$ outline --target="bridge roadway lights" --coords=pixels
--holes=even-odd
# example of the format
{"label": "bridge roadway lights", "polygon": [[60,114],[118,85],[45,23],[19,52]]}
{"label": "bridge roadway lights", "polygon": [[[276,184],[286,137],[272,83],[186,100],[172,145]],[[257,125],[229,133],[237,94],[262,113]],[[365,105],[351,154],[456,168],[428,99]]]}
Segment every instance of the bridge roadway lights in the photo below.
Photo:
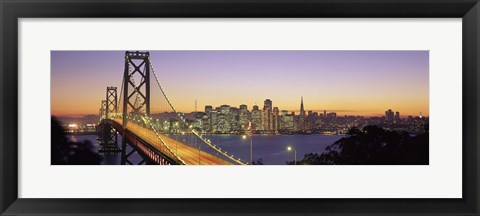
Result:
{"label": "bridge roadway lights", "polygon": [[133,133],[127,132],[123,138],[122,136],[122,140],[125,140],[125,147],[126,147],[127,143],[133,149],[127,153],[126,148],[125,151],[122,151],[122,166],[128,164],[132,165],[134,164],[131,160],[127,159],[135,152],[136,152],[144,159],[140,162],[149,165],[173,165],[179,163],[174,160],[169,158],[149,144]]}

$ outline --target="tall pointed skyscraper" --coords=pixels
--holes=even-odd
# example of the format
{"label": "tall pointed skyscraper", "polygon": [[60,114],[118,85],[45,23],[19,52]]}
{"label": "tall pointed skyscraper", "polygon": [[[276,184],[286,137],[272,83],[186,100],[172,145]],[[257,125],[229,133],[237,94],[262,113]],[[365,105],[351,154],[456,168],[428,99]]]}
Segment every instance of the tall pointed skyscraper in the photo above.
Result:
{"label": "tall pointed skyscraper", "polygon": [[300,115],[303,116],[305,116],[305,112],[303,102],[303,97],[302,95],[301,100]]}
{"label": "tall pointed skyscraper", "polygon": [[303,97],[302,95],[301,100],[300,114],[298,118],[298,123],[297,130],[300,131],[305,131],[305,112],[303,102]]}

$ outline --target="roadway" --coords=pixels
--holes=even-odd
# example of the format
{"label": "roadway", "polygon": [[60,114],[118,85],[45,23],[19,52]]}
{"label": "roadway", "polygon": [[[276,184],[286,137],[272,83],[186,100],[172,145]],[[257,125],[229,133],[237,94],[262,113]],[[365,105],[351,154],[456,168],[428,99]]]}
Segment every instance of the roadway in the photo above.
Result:
{"label": "roadway", "polygon": [[[161,139],[168,145],[169,149],[173,152],[184,161],[186,165],[230,165],[233,163],[230,163],[206,152],[190,146],[162,134],[159,134]],[[160,151],[168,155],[173,157],[170,152],[161,142],[161,141],[154,132],[130,121],[126,124],[126,129],[133,133]],[[117,122],[118,124],[122,125],[122,119],[114,119],[113,121]]]}

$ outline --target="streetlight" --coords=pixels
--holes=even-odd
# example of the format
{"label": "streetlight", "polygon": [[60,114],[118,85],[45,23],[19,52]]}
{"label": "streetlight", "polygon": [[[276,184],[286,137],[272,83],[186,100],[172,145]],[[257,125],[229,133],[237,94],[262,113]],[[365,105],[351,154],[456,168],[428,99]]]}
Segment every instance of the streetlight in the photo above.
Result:
{"label": "streetlight", "polygon": [[[250,159],[250,164],[253,164],[253,148],[252,135],[250,135],[250,157],[251,161]],[[246,139],[246,137],[248,136],[244,135],[243,134],[242,139]]]}
{"label": "streetlight", "polygon": [[296,149],[291,148],[293,147],[288,146],[287,149],[288,151],[292,151],[293,149],[294,153],[294,165],[296,165]]}
{"label": "streetlight", "polygon": [[250,148],[251,146],[250,151],[251,149],[250,153],[252,154],[250,154],[251,158],[251,164],[253,164],[253,146],[252,139],[252,135],[250,135]]}

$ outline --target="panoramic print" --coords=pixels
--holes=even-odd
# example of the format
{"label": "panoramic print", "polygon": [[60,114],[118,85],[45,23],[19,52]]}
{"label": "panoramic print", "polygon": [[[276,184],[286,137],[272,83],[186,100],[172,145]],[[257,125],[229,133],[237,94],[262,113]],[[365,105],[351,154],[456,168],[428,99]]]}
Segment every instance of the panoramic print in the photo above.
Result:
{"label": "panoramic print", "polygon": [[117,51],[51,51],[51,165],[429,165],[429,51],[393,51],[250,50],[121,50]]}

